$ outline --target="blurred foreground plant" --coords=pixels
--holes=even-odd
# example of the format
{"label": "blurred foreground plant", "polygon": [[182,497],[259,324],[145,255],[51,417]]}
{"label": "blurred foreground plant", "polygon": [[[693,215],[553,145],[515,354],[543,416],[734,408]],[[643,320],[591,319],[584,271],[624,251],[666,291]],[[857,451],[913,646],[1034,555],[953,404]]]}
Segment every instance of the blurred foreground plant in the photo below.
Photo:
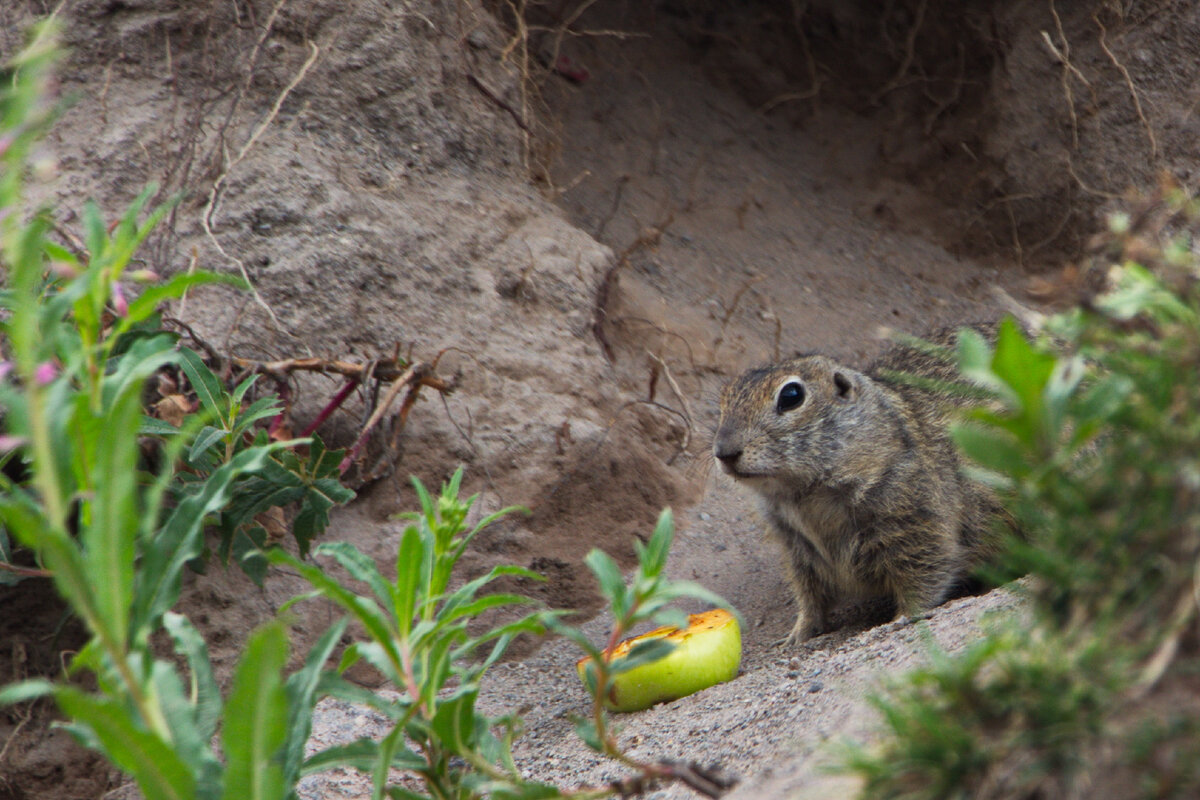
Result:
{"label": "blurred foreground plant", "polygon": [[1131,231],[1128,218],[1114,218],[1111,254],[1138,254],[1106,269],[1107,288],[1047,322],[1048,337],[1032,342],[1010,320],[1002,326],[994,350],[969,330],[960,337],[959,359],[963,374],[992,393],[993,407],[975,411],[954,430],[956,441],[1029,535],[1029,542],[1013,542],[1005,567],[1010,577],[1029,575],[1019,590],[1031,598],[1035,627],[1027,632],[999,631],[958,658],[937,658],[877,701],[889,731],[876,750],[851,749],[846,765],[864,778],[868,797],[1074,797],[1098,780],[1122,787],[1120,796],[1194,797],[1200,789],[1200,697],[1190,688],[1200,671],[1200,260],[1200,203],[1171,187],[1137,215],[1141,228]]}
{"label": "blurred foreground plant", "polygon": [[[284,444],[238,445],[183,484],[174,471],[190,446],[194,463],[203,416],[195,415],[179,429],[150,431],[141,407],[147,378],[181,358],[174,336],[157,328],[157,306],[195,285],[225,278],[197,271],[159,283],[154,275],[128,270],[135,251],[166,210],[160,207],[140,221],[153,187],[146,190],[110,229],[90,203],[83,212],[86,253],[76,254],[48,240],[49,212],[26,214],[25,189],[33,146],[53,119],[48,82],[58,51],[53,21],[34,27],[29,44],[11,63],[11,78],[0,96],[0,264],[4,274],[2,334],[7,358],[0,386],[6,468],[0,503],[0,558],[12,555],[8,534],[30,550],[91,635],[88,643],[71,661],[69,673],[92,672],[97,690],[37,679],[0,689],[0,706],[51,695],[68,719],[68,730],[133,777],[146,798],[278,798],[294,784],[308,730],[317,673],[341,633],[337,625],[318,642],[306,667],[285,681],[280,671],[288,655],[285,628],[277,621],[254,633],[237,667],[228,703],[221,702],[204,641],[187,619],[170,611],[178,597],[185,565],[203,553],[203,526],[227,508],[239,479],[271,470]],[[146,474],[138,437],[145,431],[165,435],[157,474]],[[173,661],[155,657],[150,637],[163,629],[191,675],[182,675]],[[139,296],[128,298],[123,280],[146,284]],[[210,745],[221,722],[222,759]]]}

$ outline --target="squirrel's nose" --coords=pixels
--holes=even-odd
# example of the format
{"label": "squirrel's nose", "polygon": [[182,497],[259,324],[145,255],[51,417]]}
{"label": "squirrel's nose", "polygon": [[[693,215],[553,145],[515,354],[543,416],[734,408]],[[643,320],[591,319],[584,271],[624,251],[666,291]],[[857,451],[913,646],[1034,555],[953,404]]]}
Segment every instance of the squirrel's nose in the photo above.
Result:
{"label": "squirrel's nose", "polygon": [[732,474],[736,472],[736,467],[738,460],[742,453],[741,449],[731,452],[714,452],[716,459],[720,461],[726,470]]}
{"label": "squirrel's nose", "polygon": [[718,433],[713,445],[714,458],[721,462],[727,470],[733,471],[743,451],[741,444],[723,431]]}

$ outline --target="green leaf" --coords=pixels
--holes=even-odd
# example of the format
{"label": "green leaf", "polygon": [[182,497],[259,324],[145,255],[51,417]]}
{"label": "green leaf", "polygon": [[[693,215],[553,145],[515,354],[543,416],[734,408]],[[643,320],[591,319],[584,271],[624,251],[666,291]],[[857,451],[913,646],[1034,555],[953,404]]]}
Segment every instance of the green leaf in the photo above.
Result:
{"label": "green leaf", "polygon": [[147,415],[143,415],[137,432],[139,436],[153,436],[163,438],[172,437],[180,434],[180,429],[163,420]]}
{"label": "green leaf", "polygon": [[200,431],[189,450],[187,457],[188,463],[194,466],[200,457],[211,447],[225,438],[230,432],[208,425]]}
{"label": "green leaf", "polygon": [[206,643],[200,634],[186,617],[174,612],[166,612],[163,616],[163,626],[173,641],[175,651],[186,658],[191,674],[191,694],[193,698],[196,729],[204,742],[211,740],[220,719],[222,704],[221,695],[212,668]]}
{"label": "green leaf", "polygon": [[481,788],[483,795],[493,800],[546,800],[563,797],[563,790],[556,785],[532,782],[522,780],[519,784],[487,785]]}
{"label": "green leaf", "polygon": [[236,436],[240,435],[257,422],[264,419],[276,417],[280,413],[281,405],[278,397],[274,395],[267,395],[256,400],[249,406],[241,411],[237,416],[233,431]]}
{"label": "green leaf", "polygon": [[963,328],[958,331],[957,338],[957,359],[960,370],[966,373],[982,371],[990,371],[992,356],[990,347],[984,337],[976,330],[969,328]]}
{"label": "green leaf", "polygon": [[389,699],[373,691],[349,682],[337,673],[325,672],[321,674],[317,691],[319,695],[332,697],[350,703],[356,703],[373,709],[402,727],[417,709],[405,695],[401,695],[396,699]]}
{"label": "green leaf", "polygon": [[1044,389],[1042,398],[1046,417],[1045,427],[1048,442],[1057,442],[1064,422],[1068,404],[1086,373],[1084,361],[1079,355],[1058,361]]}
{"label": "green leaf", "polygon": [[55,691],[55,685],[48,680],[40,679],[31,679],[10,684],[0,688],[0,707],[28,702],[50,695]]}
{"label": "green leaf", "polygon": [[521,506],[508,506],[488,515],[482,519],[464,536],[460,540],[452,555],[455,560],[459,557],[473,538],[481,531],[499,519],[514,513],[519,513],[527,515],[531,513],[528,508]]}
{"label": "green leaf", "polygon": [[[344,745],[334,746],[315,753],[303,762],[299,772],[300,777],[320,772],[342,768],[352,768],[370,775],[379,762],[381,752],[380,743],[374,740],[363,738]],[[414,771],[427,766],[426,760],[405,746],[401,746],[393,752],[391,765],[393,769]]]}
{"label": "green leaf", "polygon": [[496,607],[537,603],[534,599],[523,595],[499,593],[484,596],[464,605],[457,606],[449,611],[439,610],[438,620],[442,622],[449,622],[462,618],[473,619],[485,611]]}
{"label": "green leaf", "polygon": [[654,598],[646,603],[645,610],[656,626],[678,629],[685,629],[689,623],[689,615],[680,609],[666,606],[674,598],[666,597]]}
{"label": "green leaf", "polygon": [[232,392],[231,397],[233,403],[240,405],[245,395],[254,384],[261,376],[256,373],[249,376],[239,383]]}
{"label": "green leaf", "polygon": [[614,616],[619,619],[623,618],[629,608],[629,604],[624,579],[620,569],[614,560],[607,553],[597,548],[593,548],[584,559],[585,563],[597,578],[603,595],[608,599]]}
{"label": "green leaf", "polygon": [[438,693],[441,692],[450,676],[450,653],[455,640],[466,636],[459,630],[451,630],[448,635],[437,637],[424,646],[424,663],[417,663],[415,670],[415,680],[423,695],[426,708],[435,708],[439,702]]}
{"label": "green leaf", "polygon": [[267,537],[265,529],[260,526],[256,525],[237,530],[232,538],[230,552],[235,561],[242,570],[257,586],[262,587],[268,568],[269,564],[263,551]]}
{"label": "green leaf", "polygon": [[[466,583],[446,598],[437,615],[438,621],[449,621],[465,615],[472,615],[470,611],[464,612],[461,607],[468,604],[473,605],[473,597],[483,586],[501,576],[516,576],[541,581],[545,579],[540,574],[526,568],[513,565],[498,565],[488,572]],[[491,597],[508,597],[506,601],[493,602],[485,607],[515,602],[531,602],[528,598],[517,595],[494,595]]]}
{"label": "green leaf", "polygon": [[478,691],[469,691],[458,695],[452,700],[439,702],[435,715],[431,722],[431,730],[454,752],[470,752],[476,750],[475,735],[476,731],[474,707]]}
{"label": "green leaf", "polygon": [[329,511],[336,505],[346,502],[354,496],[352,492],[333,479],[320,479],[308,488],[304,494],[301,507],[293,521],[292,532],[302,557],[307,554],[311,541],[325,531],[330,523]]}
{"label": "green leaf", "polygon": [[84,231],[84,243],[87,250],[92,259],[97,259],[102,255],[108,241],[106,226],[101,216],[97,205],[93,200],[89,200],[84,203],[82,211],[82,220]]}
{"label": "green leaf", "polygon": [[[656,611],[668,602],[681,598],[688,597],[728,610],[734,615],[742,629],[746,629],[746,623],[739,611],[720,595],[693,581],[669,581],[658,588],[652,597],[647,600],[644,607],[648,610]],[[665,617],[656,613],[657,618],[676,627],[686,627],[686,617],[670,616]],[[667,612],[669,614],[682,612]]]}
{"label": "green leaf", "polygon": [[673,539],[675,528],[671,508],[664,508],[659,517],[654,531],[649,541],[643,549],[640,542],[636,542],[638,553],[640,570],[648,577],[657,577],[665,567]]}
{"label": "green leaf", "polygon": [[387,787],[391,763],[397,754],[404,749],[404,727],[396,726],[380,743],[380,756],[375,763],[373,773],[373,787],[372,800],[383,800]]}
{"label": "green leaf", "polygon": [[1110,421],[1124,405],[1134,388],[1134,383],[1129,377],[1119,374],[1105,375],[1086,389],[1078,399],[1074,412],[1075,417],[1082,422],[1098,423]]}
{"label": "green leaf", "polygon": [[[394,633],[391,629],[388,618],[383,614],[377,604],[368,598],[361,597],[346,589],[314,565],[303,562],[280,549],[274,548],[266,553],[271,563],[285,564],[297,572],[327,598],[351,613],[363,626],[371,638],[384,650],[386,664],[400,664]],[[396,676],[393,668],[392,677]]]}
{"label": "green leaf", "polygon": [[231,428],[231,422],[228,418],[228,398],[220,382],[212,371],[194,351],[188,348],[181,348],[179,352],[181,360],[180,364],[205,411],[225,429]]}
{"label": "green leaf", "polygon": [[316,642],[307,656],[304,667],[289,677],[286,684],[288,714],[286,743],[283,765],[285,781],[288,785],[294,784],[303,773],[301,765],[304,760],[304,750],[311,733],[314,707],[319,697],[318,692],[325,664],[339,643],[347,625],[347,620],[343,618],[332,625]]}
{"label": "green leaf", "polygon": [[232,483],[240,475],[261,469],[273,451],[282,445],[270,445],[245,450],[212,473],[197,492],[181,501],[161,528],[145,546],[142,567],[138,570],[134,598],[134,631],[149,626],[164,612],[174,605],[178,595],[182,571],[187,563],[201,554],[202,546],[199,534],[206,516],[223,508],[229,501]]}
{"label": "green leaf", "polygon": [[566,623],[553,616],[544,618],[545,627],[552,632],[565,637],[569,639],[582,649],[588,656],[594,659],[602,658],[601,648],[593,644],[584,633],[577,628]]}
{"label": "green leaf", "polygon": [[226,710],[222,741],[227,763],[223,796],[227,800],[282,800],[288,792],[279,755],[287,737],[287,698],[280,672],[287,661],[287,637],[282,623],[273,622],[256,631],[250,638],[236,670]]}
{"label": "green leaf", "polygon": [[59,686],[54,693],[60,709],[78,724],[84,726],[112,762],[135,779],[142,794],[149,800],[193,800],[197,788],[194,776],[172,746],[157,736],[135,725],[128,709],[116,700],[92,696],[72,686]]}
{"label": "green leaf", "polygon": [[605,752],[601,738],[596,728],[594,720],[584,717],[579,717],[574,720],[574,727],[576,734],[585,745],[594,750],[601,753]]}
{"label": "green leaf", "polygon": [[154,696],[166,722],[170,737],[170,743],[176,753],[188,766],[198,785],[198,798],[202,797],[206,800],[216,800],[220,780],[221,766],[211,748],[209,736],[204,736],[198,727],[196,710],[185,691],[179,676],[171,664],[164,661],[156,661],[151,664],[150,681]]}
{"label": "green leaf", "polygon": [[1015,478],[1020,478],[1028,475],[1030,470],[1025,451],[1013,437],[1002,430],[970,424],[956,424],[951,427],[951,437],[959,448],[966,456],[986,469]]}
{"label": "green leaf", "polygon": [[411,629],[416,608],[425,598],[418,598],[422,565],[427,560],[426,545],[416,525],[409,525],[405,529],[401,539],[396,561],[397,578],[393,590],[393,606],[396,623],[402,636],[407,636]]}
{"label": "green leaf", "polygon": [[435,512],[436,508],[428,492],[420,480],[412,475],[411,480],[418,498],[422,514],[431,528],[436,524]]}
{"label": "green leaf", "polygon": [[611,675],[616,675],[646,664],[661,660],[675,650],[676,645],[664,638],[657,637],[636,642],[625,656],[610,663],[609,670]]}
{"label": "green leaf", "polygon": [[[459,663],[466,659],[472,659],[469,668],[457,667],[463,675],[481,675],[501,657],[518,634],[525,633],[535,636],[544,636],[547,628],[546,621],[547,617],[560,617],[570,612],[558,610],[553,611],[541,610],[527,615],[519,619],[491,629],[474,638],[470,638],[455,647],[451,655],[452,661]],[[494,646],[488,656],[481,661],[474,660],[474,652],[480,645],[495,640]]]}
{"label": "green leaf", "polygon": [[1015,392],[1019,402],[1019,409],[1030,415],[1032,419],[1040,419],[1042,393],[1055,368],[1056,359],[1051,355],[1034,350],[1011,316],[1001,322],[998,333],[992,368],[996,376]]}
{"label": "green leaf", "polygon": [[114,333],[118,336],[123,335],[138,323],[147,319],[156,312],[164,301],[181,297],[194,286],[221,282],[243,288],[247,285],[240,277],[198,270],[177,273],[163,283],[148,287],[135,298],[129,301],[127,315],[118,321]]}
{"label": "green leaf", "polygon": [[393,599],[393,587],[380,573],[374,561],[348,542],[334,542],[320,545],[314,551],[314,556],[327,555],[332,557],[355,579],[368,585],[387,614],[395,615],[395,609],[391,607]]}
{"label": "green leaf", "polygon": [[0,498],[0,519],[11,533],[26,546],[39,553],[44,564],[51,572],[58,591],[93,630],[98,630],[102,627],[82,555],[74,539],[66,532],[57,527],[46,517],[42,508],[37,506],[24,491],[11,491]]}
{"label": "green leaf", "polygon": [[77,428],[76,453],[78,458],[92,457],[90,463],[79,465],[87,469],[91,503],[85,500],[81,535],[85,568],[92,590],[99,622],[116,646],[123,647],[128,638],[129,615],[134,589],[134,566],[136,542],[141,521],[137,506],[137,431],[141,418],[141,389],[146,378],[172,358],[170,337],[154,337],[136,342],[118,361],[113,372],[104,379],[103,395],[104,415],[101,419],[92,418],[83,393],[77,394],[76,414]]}
{"label": "green leaf", "polygon": [[221,522],[227,532],[252,522],[257,515],[273,507],[281,507],[301,498],[305,490],[302,486],[278,483],[270,473],[274,471],[270,467],[274,462],[269,460],[262,474],[238,481],[233,497],[229,503],[221,513]]}

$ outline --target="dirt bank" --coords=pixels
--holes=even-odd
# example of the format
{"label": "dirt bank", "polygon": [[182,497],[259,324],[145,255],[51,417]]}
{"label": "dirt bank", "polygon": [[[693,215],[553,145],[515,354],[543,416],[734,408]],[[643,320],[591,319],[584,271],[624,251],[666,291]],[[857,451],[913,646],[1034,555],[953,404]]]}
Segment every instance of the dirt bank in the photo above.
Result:
{"label": "dirt bank", "polygon": [[[506,3],[444,2],[69,0],[61,8],[71,49],[61,88],[76,99],[46,147],[58,160],[58,178],[46,192],[68,228],[89,196],[112,216],[150,180],[186,196],[145,254],[164,273],[197,265],[247,274],[258,296],[205,292],[174,310],[221,350],[257,358],[315,354],[369,359],[401,347],[461,377],[453,397],[420,403],[409,422],[397,471],[436,484],[461,462],[487,509],[520,502],[534,515],[490,530],[465,565],[473,575],[503,560],[547,573],[545,600],[591,612],[597,600],[580,558],[595,545],[629,563],[633,536],[646,534],[663,504],[684,510],[673,570],[727,595],[751,619],[745,675],[725,689],[632,718],[626,732],[673,754],[706,753],[752,783],[806,774],[821,740],[870,727],[860,699],[878,672],[909,664],[922,647],[915,628],[847,631],[792,653],[768,648],[794,617],[773,546],[762,538],[745,498],[708,470],[706,449],[720,383],[749,364],[812,349],[860,363],[877,351],[881,325],[910,331],[997,314],[996,286],[1021,297],[1029,271],[1054,269],[1085,245],[1102,209],[1129,186],[1150,182],[1161,168],[1196,182],[1200,13],[1191,3],[1149,2],[1122,16],[1109,4],[895,2],[620,3],[531,3],[531,36],[515,39]],[[560,702],[535,705],[522,753],[540,777],[593,781],[608,774],[572,745],[557,745],[581,699],[569,693],[569,654],[558,644],[496,672],[495,707],[562,690]],[[31,721],[1,716],[0,797],[98,797],[120,782],[50,727],[44,708]],[[223,678],[250,630],[300,587],[276,573],[260,591],[238,574],[213,570],[188,586],[182,607],[204,630]],[[400,478],[379,481],[336,517],[330,533],[387,560],[400,527],[388,515],[413,503]],[[0,680],[49,669],[79,643],[6,628],[0,641]],[[1000,596],[960,602],[931,621],[937,639],[951,648],[972,635],[982,609],[1012,604]],[[12,53],[22,24],[44,8],[31,1],[0,9],[0,53]],[[311,417],[337,387],[317,378],[298,386],[297,418]],[[297,652],[330,621],[317,614],[297,624]],[[327,433],[342,438],[361,421],[353,403]],[[332,710],[318,736],[334,736],[340,723]]]}

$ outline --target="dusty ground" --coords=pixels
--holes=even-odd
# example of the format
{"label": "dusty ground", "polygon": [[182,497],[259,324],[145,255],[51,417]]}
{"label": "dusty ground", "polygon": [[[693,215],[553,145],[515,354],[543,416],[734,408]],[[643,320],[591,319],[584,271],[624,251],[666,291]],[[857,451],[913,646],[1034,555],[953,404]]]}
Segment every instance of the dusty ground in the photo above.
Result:
{"label": "dusty ground", "polygon": [[[879,676],[914,662],[925,646],[916,628],[856,627],[789,652],[770,648],[795,616],[773,546],[760,535],[746,498],[708,469],[705,453],[720,383],[747,365],[808,349],[860,363],[878,350],[881,325],[912,331],[996,314],[995,286],[1020,297],[1030,270],[1053,268],[1084,244],[1100,210],[1129,185],[1150,182],[1161,168],[1195,184],[1200,13],[1191,3],[1103,4],[898,2],[723,4],[602,0],[556,35],[576,3],[533,4],[532,21],[550,27],[514,49],[503,4],[310,0],[207,2],[67,0],[62,10],[73,51],[63,71],[62,89],[78,98],[46,148],[59,160],[59,178],[47,192],[69,228],[86,196],[114,214],[150,179],[188,195],[146,253],[154,268],[246,270],[263,301],[210,291],[175,310],[220,348],[245,355],[386,355],[397,342],[425,359],[448,347],[441,369],[462,377],[447,405],[429,399],[413,412],[399,469],[435,484],[462,462],[487,508],[524,503],[534,516],[489,531],[464,566],[474,574],[499,561],[532,565],[549,576],[545,600],[591,612],[598,601],[580,558],[597,545],[629,564],[633,536],[647,533],[661,505],[682,510],[672,570],[728,596],[749,619],[744,674],[732,684],[627,720],[637,751],[710,760],[746,779],[744,797],[804,788],[813,797],[841,795],[813,777],[825,740],[870,729],[862,698]],[[565,647],[552,643],[525,661],[497,667],[488,701],[495,710],[533,702],[520,752],[531,773],[575,783],[614,775],[572,743],[565,715],[583,708]],[[120,783],[35,713],[0,717],[0,798],[99,797]],[[238,574],[214,570],[190,584],[181,607],[203,628],[224,677],[250,630],[300,587],[276,573],[261,592]],[[413,501],[402,480],[382,480],[336,517],[329,536],[351,540],[383,561],[393,554],[399,526],[387,517]],[[79,635],[49,636],[48,619],[20,627],[5,594],[0,679],[51,671]],[[973,636],[983,611],[1014,604],[996,593],[941,608],[928,626],[951,649]],[[0,9],[0,53],[12,52],[22,22],[47,9],[32,1]],[[326,708],[318,736],[329,739],[371,723],[359,711]],[[348,775],[306,784],[308,796],[360,796],[361,782]],[[311,416],[333,392],[334,383],[302,383],[297,418]],[[297,624],[297,654],[330,620],[323,611]],[[354,429],[361,405],[331,425],[334,439]],[[545,70],[564,55],[573,78]],[[42,589],[22,584],[24,602],[40,601]]]}

